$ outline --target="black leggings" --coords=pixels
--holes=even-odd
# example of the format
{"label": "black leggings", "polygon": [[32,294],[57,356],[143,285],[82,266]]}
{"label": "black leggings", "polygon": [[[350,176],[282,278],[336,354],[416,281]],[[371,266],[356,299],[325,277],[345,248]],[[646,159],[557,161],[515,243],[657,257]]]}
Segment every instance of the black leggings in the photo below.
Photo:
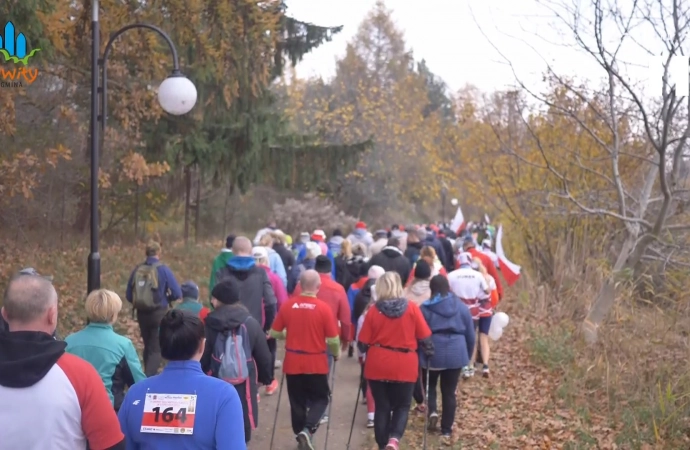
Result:
{"label": "black leggings", "polygon": [[374,380],[369,380],[369,384],[374,400],[375,406],[374,429],[376,442],[380,449],[384,449],[388,443],[390,438],[401,439],[404,433],[408,419],[408,415],[412,399],[412,395],[414,387],[414,383],[395,382],[390,382]]}
{"label": "black leggings", "polygon": [[440,378],[440,385],[442,400],[441,433],[446,434],[451,433],[453,423],[455,418],[455,414],[457,403],[455,392],[460,377],[461,369],[448,369],[440,371],[429,371],[429,390],[428,394],[429,410],[429,414],[437,411],[437,396],[436,387]]}
{"label": "black leggings", "polygon": [[266,340],[271,354],[271,361],[272,359],[271,367],[272,379],[276,378],[275,377],[274,375],[275,373],[275,367],[277,348],[277,343],[276,339],[270,338]]}

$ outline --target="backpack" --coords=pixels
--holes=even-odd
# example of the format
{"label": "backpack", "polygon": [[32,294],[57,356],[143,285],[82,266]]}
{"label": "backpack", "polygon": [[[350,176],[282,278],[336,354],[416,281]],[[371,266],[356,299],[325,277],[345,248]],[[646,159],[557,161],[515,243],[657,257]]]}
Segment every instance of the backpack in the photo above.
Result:
{"label": "backpack", "polygon": [[218,334],[214,347],[212,357],[212,373],[218,378],[235,385],[241,384],[249,379],[249,365],[253,361],[252,356],[249,337],[245,322],[234,330]]}
{"label": "backpack", "polygon": [[133,279],[133,307],[139,310],[152,310],[160,307],[161,301],[158,290],[159,286],[158,273],[158,268],[162,265],[159,261],[151,265],[143,264],[138,267],[135,271]]}

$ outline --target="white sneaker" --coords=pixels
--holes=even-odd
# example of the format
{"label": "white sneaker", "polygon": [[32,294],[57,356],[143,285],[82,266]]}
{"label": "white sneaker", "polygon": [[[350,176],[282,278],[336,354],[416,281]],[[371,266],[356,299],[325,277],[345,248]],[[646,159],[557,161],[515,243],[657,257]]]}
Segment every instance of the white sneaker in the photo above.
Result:
{"label": "white sneaker", "polygon": [[328,423],[329,419],[328,415],[324,415],[320,421],[320,423],[321,425],[326,424]]}
{"label": "white sneaker", "polygon": [[282,361],[276,359],[274,364],[274,368],[277,369],[282,367]]}

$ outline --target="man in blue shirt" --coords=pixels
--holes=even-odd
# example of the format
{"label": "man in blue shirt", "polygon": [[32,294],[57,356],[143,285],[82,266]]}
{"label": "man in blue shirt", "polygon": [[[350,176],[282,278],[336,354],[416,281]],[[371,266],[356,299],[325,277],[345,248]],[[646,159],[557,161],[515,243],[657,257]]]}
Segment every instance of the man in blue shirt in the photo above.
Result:
{"label": "man in blue shirt", "polygon": [[171,302],[182,298],[182,293],[179,285],[170,268],[160,262],[161,247],[158,242],[151,241],[147,244],[145,262],[137,266],[131,274],[127,285],[126,298],[136,310],[141,336],[144,343],[144,350],[143,354],[145,374],[150,377],[157,373],[161,363],[161,354],[158,336],[159,323],[168,310]]}

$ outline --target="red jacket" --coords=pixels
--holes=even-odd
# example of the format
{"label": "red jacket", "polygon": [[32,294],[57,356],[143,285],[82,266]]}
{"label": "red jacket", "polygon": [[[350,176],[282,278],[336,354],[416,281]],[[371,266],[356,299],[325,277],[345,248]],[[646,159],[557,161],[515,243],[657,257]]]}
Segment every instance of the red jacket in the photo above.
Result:
{"label": "red jacket", "polygon": [[[341,285],[331,278],[330,273],[324,274],[319,273],[322,282],[316,297],[329,305],[340,325],[340,336],[341,342],[348,342],[350,338],[351,318],[351,312],[346,292]],[[297,296],[301,295],[301,285],[298,283],[292,296]]]}

